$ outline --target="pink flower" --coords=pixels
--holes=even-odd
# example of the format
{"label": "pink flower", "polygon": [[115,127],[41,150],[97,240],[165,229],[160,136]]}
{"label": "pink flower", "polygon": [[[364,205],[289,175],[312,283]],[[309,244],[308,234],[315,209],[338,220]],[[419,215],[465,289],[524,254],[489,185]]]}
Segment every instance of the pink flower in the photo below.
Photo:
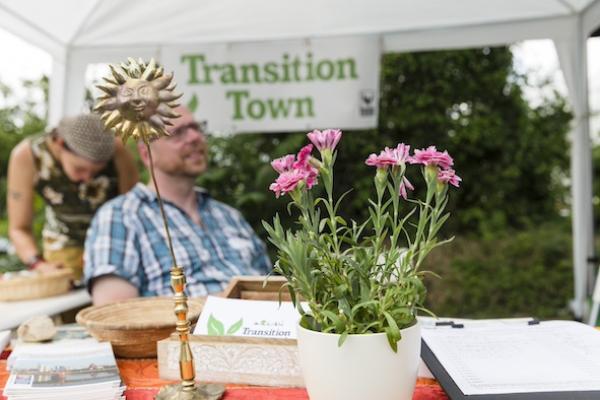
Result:
{"label": "pink flower", "polygon": [[315,145],[320,152],[327,149],[333,151],[341,138],[342,134],[341,130],[337,129],[327,129],[322,131],[314,130],[306,135],[311,142]]}
{"label": "pink flower", "polygon": [[414,155],[409,161],[413,164],[434,165],[439,166],[444,169],[449,169],[453,164],[453,160],[451,156],[446,151],[442,152],[437,151],[436,146],[429,146],[427,149],[415,150]]}
{"label": "pink flower", "polygon": [[295,158],[293,154],[290,154],[277,159],[276,159],[271,162],[271,165],[278,173],[282,173],[291,169],[292,169],[294,162]]}
{"label": "pink flower", "polygon": [[410,160],[409,151],[410,153],[410,145],[406,145],[403,143],[399,143],[401,144],[398,144],[395,150],[395,152],[397,156],[400,163],[405,163]]}
{"label": "pink flower", "polygon": [[280,174],[276,181],[268,187],[276,193],[276,197],[280,197],[280,195],[290,192],[296,189],[300,182],[304,181],[308,189],[312,188],[317,182],[318,170],[310,164],[310,155],[314,146],[310,144],[305,146],[301,149],[296,157],[293,155],[288,155],[272,161],[271,165]]}
{"label": "pink flower", "polygon": [[412,191],[414,188],[412,184],[410,182],[404,175],[403,179],[399,189],[399,195],[405,199],[406,201],[407,197],[407,189]]}
{"label": "pink flower", "polygon": [[457,175],[456,176],[455,170],[451,169],[447,169],[445,170],[440,170],[438,173],[437,177],[440,182],[448,184],[448,183],[456,187],[459,187],[459,183],[463,180]]}
{"label": "pink flower", "polygon": [[284,194],[295,190],[299,183],[306,179],[306,172],[298,169],[294,169],[292,170],[286,171],[280,174],[276,181],[270,185],[269,189],[275,192],[277,198],[283,193]]}
{"label": "pink flower", "polygon": [[317,185],[318,170],[313,167],[309,168],[311,169],[305,171],[305,182],[307,186],[308,189],[311,189],[316,183]]}
{"label": "pink flower", "polygon": [[296,169],[300,168],[301,169],[305,169],[309,167],[310,167],[309,161],[310,159],[310,155],[312,151],[314,145],[308,144],[301,149],[298,154],[296,160],[297,161],[293,163],[293,168]]}
{"label": "pink flower", "polygon": [[368,157],[365,163],[370,166],[374,166],[378,168],[384,168],[390,165],[392,166],[399,165],[405,163],[410,160],[409,154],[410,146],[403,143],[399,143],[395,149],[391,149],[387,147],[377,155],[373,153]]}

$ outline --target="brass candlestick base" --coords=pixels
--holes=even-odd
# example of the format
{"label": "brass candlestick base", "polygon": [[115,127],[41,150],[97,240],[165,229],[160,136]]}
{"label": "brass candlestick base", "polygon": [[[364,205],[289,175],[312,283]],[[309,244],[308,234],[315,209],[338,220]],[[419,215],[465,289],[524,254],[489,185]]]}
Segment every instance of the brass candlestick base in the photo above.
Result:
{"label": "brass candlestick base", "polygon": [[225,387],[220,384],[198,384],[192,391],[188,391],[180,384],[174,384],[163,387],[159,392],[155,398],[157,400],[219,400],[225,391]]}

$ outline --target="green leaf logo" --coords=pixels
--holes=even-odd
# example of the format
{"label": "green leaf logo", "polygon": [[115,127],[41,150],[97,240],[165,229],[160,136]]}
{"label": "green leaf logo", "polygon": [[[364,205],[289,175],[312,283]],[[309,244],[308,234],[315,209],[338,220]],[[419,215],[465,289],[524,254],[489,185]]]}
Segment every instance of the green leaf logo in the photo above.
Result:
{"label": "green leaf logo", "polygon": [[228,336],[229,335],[232,335],[239,331],[242,326],[243,322],[243,318],[241,318],[241,319],[232,325],[231,325],[227,331]]}
{"label": "green leaf logo", "polygon": [[187,108],[189,109],[191,113],[194,113],[198,107],[199,103],[199,102],[197,97],[195,93],[187,104]]}
{"label": "green leaf logo", "polygon": [[208,334],[214,336],[220,336],[224,335],[224,326],[222,322],[217,319],[211,314],[210,315],[208,321]]}

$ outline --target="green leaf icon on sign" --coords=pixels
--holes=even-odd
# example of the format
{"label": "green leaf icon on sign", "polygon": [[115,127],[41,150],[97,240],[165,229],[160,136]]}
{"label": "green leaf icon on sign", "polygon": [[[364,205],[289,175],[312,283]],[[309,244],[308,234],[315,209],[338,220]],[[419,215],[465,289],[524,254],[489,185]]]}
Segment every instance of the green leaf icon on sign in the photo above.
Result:
{"label": "green leaf icon on sign", "polygon": [[197,97],[195,93],[187,104],[187,108],[189,109],[191,113],[194,113],[198,107],[199,103],[199,102]]}
{"label": "green leaf icon on sign", "polygon": [[243,322],[243,318],[241,318],[241,319],[232,325],[231,325],[227,331],[228,336],[229,335],[232,335],[239,331],[242,326]]}
{"label": "green leaf icon on sign", "polygon": [[216,336],[220,336],[224,335],[224,326],[222,322],[221,322],[210,314],[208,321],[208,328],[207,326],[208,334],[211,335]]}

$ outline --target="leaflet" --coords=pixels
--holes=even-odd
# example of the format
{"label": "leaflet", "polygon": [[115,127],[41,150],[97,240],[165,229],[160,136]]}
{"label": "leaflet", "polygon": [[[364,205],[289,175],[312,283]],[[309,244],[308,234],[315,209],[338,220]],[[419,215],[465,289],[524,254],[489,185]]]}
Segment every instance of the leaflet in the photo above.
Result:
{"label": "leaflet", "polygon": [[505,394],[512,393],[600,391],[600,331],[581,323],[570,321],[552,321],[531,325],[524,323],[486,322],[480,323],[467,321],[462,328],[426,326],[422,328],[422,337],[439,362],[465,395]]}

